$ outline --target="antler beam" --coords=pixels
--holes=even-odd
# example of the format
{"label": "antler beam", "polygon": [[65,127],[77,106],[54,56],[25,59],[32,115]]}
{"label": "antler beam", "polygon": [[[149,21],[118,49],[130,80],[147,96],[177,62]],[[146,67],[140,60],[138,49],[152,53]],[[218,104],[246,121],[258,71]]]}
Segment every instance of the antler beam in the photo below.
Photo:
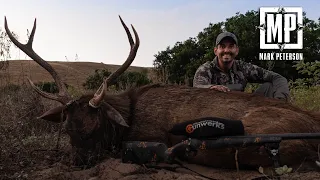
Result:
{"label": "antler beam", "polygon": [[27,43],[25,44],[20,43],[17,39],[15,39],[8,27],[7,20],[5,16],[5,29],[8,36],[12,42],[32,59],[49,72],[53,78],[59,90],[59,91],[58,95],[56,95],[44,92],[34,85],[34,83],[28,78],[30,84],[31,84],[32,88],[42,96],[47,98],[61,102],[62,104],[66,104],[71,100],[71,96],[69,94],[65,85],[58,74],[52,67],[52,66],[43,59],[33,50],[32,46],[34,38],[36,27],[36,19],[35,19],[33,28],[29,39]]}
{"label": "antler beam", "polygon": [[140,44],[140,40],[138,34],[132,24],[131,27],[132,27],[135,37],[135,39],[136,43],[134,43],[132,36],[128,28],[123,21],[121,17],[122,16],[119,16],[121,23],[125,30],[128,37],[129,42],[131,47],[129,54],[126,60],[119,69],[118,69],[114,72],[108,77],[104,78],[104,79],[98,90],[96,92],[93,98],[89,101],[89,105],[93,107],[98,107],[104,97],[106,93],[107,87],[111,84],[113,84],[114,80],[120,76],[131,64],[135,58],[136,56],[136,54]]}

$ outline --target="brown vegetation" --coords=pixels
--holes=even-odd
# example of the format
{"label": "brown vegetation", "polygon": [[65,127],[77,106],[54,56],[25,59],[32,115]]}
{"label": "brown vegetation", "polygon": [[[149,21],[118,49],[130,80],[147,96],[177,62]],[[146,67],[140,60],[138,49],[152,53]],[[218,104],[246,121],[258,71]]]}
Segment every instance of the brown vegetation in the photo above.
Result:
{"label": "brown vegetation", "polygon": [[[49,82],[53,81],[51,75],[44,69],[32,60],[10,60],[8,68],[0,71],[0,86],[4,86],[8,84],[21,84],[27,81],[26,77],[29,77],[34,83],[41,82]],[[113,65],[100,63],[90,62],[77,62],[53,61],[48,62],[61,76],[63,81],[68,84],[76,88],[83,88],[82,85],[85,82],[89,75],[93,75],[96,69],[107,69],[113,72],[121,66],[119,65]],[[155,79],[155,76],[151,68],[147,67],[140,67],[130,66],[126,71],[135,71],[139,72],[146,71],[148,72],[148,78]]]}

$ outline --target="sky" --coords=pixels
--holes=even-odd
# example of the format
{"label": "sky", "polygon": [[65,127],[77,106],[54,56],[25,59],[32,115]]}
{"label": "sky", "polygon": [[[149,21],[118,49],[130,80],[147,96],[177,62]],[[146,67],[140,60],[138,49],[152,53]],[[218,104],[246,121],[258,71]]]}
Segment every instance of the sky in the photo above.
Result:
{"label": "sky", "polygon": [[[251,10],[257,10],[263,6],[300,6],[307,13],[307,17],[316,21],[320,16],[320,4],[318,0],[210,0],[135,0],[68,0],[53,0],[49,1],[31,0],[0,0],[0,27],[2,32],[4,29],[4,16],[6,16],[9,28],[19,36],[19,40],[24,44],[27,40],[27,29],[31,31],[35,17],[37,20],[37,27],[34,39],[33,47],[36,53],[44,59],[48,61],[91,62],[95,62],[107,64],[115,64],[119,65],[123,63],[129,54],[130,46],[125,31],[120,22],[118,15],[120,15],[133,34],[132,30],[130,26],[132,24],[138,32],[140,40],[140,46],[134,62],[130,65],[134,66],[153,67],[154,55],[179,41],[183,41],[191,37],[195,37],[201,31],[211,23],[215,23],[223,21],[239,12],[244,13]],[[11,59],[25,59],[30,60],[30,58],[20,50],[13,48],[11,54]]]}

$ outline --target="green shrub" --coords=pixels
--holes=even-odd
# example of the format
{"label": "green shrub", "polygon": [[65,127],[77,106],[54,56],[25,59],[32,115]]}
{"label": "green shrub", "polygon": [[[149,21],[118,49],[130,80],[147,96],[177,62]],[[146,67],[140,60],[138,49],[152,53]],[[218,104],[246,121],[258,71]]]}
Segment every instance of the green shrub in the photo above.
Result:
{"label": "green shrub", "polygon": [[83,86],[85,89],[92,90],[99,88],[102,82],[104,77],[107,77],[112,73],[110,72],[106,69],[101,69],[103,70],[97,69],[96,69],[94,74],[89,76],[86,80],[84,84],[83,82]]}
{"label": "green shrub", "polygon": [[[123,90],[129,87],[136,86],[138,87],[144,85],[148,84],[153,82],[147,77],[147,72],[145,71],[143,72],[125,72],[119,76],[116,80],[116,82],[113,87],[116,90]],[[83,87],[88,90],[95,90],[100,87],[104,77],[107,77],[112,73],[106,69],[102,69],[104,70],[95,70],[95,73],[87,78],[87,79],[84,84],[83,82]]]}
{"label": "green shrub", "polygon": [[[38,82],[40,83],[35,83],[35,85],[41,89],[43,91],[50,93],[57,93],[59,92],[55,82]],[[69,88],[69,85],[65,83],[66,87]]]}

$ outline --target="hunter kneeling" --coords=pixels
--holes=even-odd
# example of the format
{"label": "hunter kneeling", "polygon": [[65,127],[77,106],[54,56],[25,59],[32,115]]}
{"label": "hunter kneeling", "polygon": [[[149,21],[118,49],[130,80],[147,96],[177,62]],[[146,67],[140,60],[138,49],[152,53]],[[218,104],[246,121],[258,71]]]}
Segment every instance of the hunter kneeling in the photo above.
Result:
{"label": "hunter kneeling", "polygon": [[262,84],[254,93],[262,94],[267,97],[282,99],[286,101],[290,101],[290,96],[288,84],[287,80],[279,74],[262,68],[256,65],[251,64],[240,60],[235,59],[239,52],[238,42],[237,37],[233,34],[229,32],[224,32],[219,34],[216,40],[214,51],[216,56],[213,61],[209,61],[201,65],[197,70],[194,77],[193,82],[193,87],[204,88],[208,88],[217,90],[225,92],[233,90],[240,91],[244,91],[247,83],[260,83]]}

